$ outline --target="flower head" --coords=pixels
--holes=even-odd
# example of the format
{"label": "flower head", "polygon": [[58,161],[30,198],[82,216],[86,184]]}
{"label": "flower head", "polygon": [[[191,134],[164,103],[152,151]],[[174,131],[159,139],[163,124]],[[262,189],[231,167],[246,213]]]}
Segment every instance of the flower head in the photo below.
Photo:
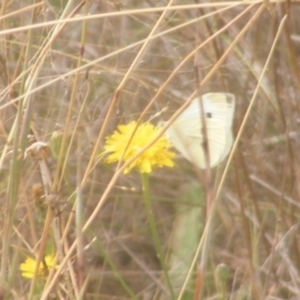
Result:
{"label": "flower head", "polygon": [[[21,273],[22,277],[27,278],[33,278],[36,265],[36,260],[32,258],[28,257],[27,257],[25,261],[20,266]],[[42,275],[42,276],[48,272],[47,268],[49,268],[53,267],[54,263],[54,256],[50,255],[46,255],[48,256],[45,256],[44,260],[45,261],[40,263],[38,271],[38,275]],[[58,267],[57,264],[56,267]]]}
{"label": "flower head", "polygon": [[[154,138],[158,133],[160,129],[149,122],[142,124],[137,127],[137,122],[133,121],[125,125],[119,125],[116,131],[112,135],[107,137],[104,149],[104,153],[110,153],[106,159],[106,163],[113,163],[122,159],[123,163],[129,160],[148,144],[150,140]],[[173,158],[175,157],[175,153],[168,150],[170,145],[167,139],[162,136],[149,148],[136,159],[124,172],[126,175],[132,168],[137,167],[141,173],[151,173],[154,166],[163,167],[163,166],[172,167],[174,166]],[[134,136],[132,137],[133,132]]]}

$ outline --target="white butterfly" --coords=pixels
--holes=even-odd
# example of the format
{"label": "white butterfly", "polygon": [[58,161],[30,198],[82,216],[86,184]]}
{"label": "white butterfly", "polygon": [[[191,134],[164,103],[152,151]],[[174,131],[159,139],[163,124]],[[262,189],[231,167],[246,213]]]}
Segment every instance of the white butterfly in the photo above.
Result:
{"label": "white butterfly", "polygon": [[[235,97],[233,94],[225,93],[208,93],[201,96],[202,97],[205,116],[205,120],[207,131],[210,167],[213,167],[223,161],[230,151],[233,142],[232,125],[235,106]],[[206,168],[205,160],[205,156],[203,148],[203,141],[201,113],[199,98],[195,98],[192,102],[178,117],[166,132],[166,136],[180,153],[187,159],[200,168]]]}

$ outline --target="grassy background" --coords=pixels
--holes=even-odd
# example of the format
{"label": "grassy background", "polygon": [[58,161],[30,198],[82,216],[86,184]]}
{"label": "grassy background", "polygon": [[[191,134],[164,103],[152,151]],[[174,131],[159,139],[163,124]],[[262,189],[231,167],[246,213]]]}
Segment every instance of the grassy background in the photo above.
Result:
{"label": "grassy background", "polygon": [[[0,156],[1,250],[0,299],[9,299],[100,299],[192,299],[200,294],[202,299],[297,299],[300,293],[299,218],[299,179],[300,107],[299,92],[300,10],[297,1],[239,1],[233,2],[169,1],[61,1],[4,1],[1,6],[0,25]],[[150,192],[154,216],[165,258],[166,268],[164,272],[158,260],[147,220],[140,175],[136,171],[126,175],[116,172],[115,167],[98,160],[106,136],[112,133],[116,126],[142,117],[145,122],[160,112],[153,122],[168,120],[184,101],[194,96],[200,89],[200,93],[223,91],[235,94],[237,99],[233,131],[239,138],[218,200],[212,212],[205,213],[206,194],[205,175],[179,156],[176,169],[156,169],[150,176]],[[61,267],[64,258],[67,265],[60,277],[54,279],[51,273],[32,281],[21,277],[19,266],[27,257],[42,258],[44,253],[57,253]],[[36,141],[48,143],[52,150],[43,156],[44,166],[29,147]],[[212,171],[215,195],[225,167],[224,163]],[[203,233],[206,221],[211,216],[210,232]],[[169,274],[173,292],[166,283],[164,273]],[[194,257],[196,262],[188,278],[188,272]],[[209,253],[195,251],[198,245]],[[80,246],[72,248],[74,240]],[[48,173],[46,181],[40,178]]]}

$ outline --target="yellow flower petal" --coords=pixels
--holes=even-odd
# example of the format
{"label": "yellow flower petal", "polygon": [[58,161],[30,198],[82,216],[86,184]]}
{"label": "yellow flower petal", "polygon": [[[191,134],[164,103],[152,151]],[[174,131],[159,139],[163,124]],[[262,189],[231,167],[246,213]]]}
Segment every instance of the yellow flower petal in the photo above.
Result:
{"label": "yellow flower petal", "polygon": [[[121,160],[125,162],[129,160],[148,144],[150,140],[156,136],[160,129],[149,122],[137,126],[137,122],[133,121],[126,125],[119,125],[116,131],[112,135],[107,137],[103,152],[109,154],[105,161],[108,163],[113,163]],[[137,158],[124,172],[125,174],[130,172],[133,168],[137,167],[141,173],[151,173],[155,166],[162,167],[166,166],[169,167],[174,167],[173,157],[174,158],[176,154],[168,150],[171,146],[165,137],[161,137],[158,141]]]}
{"label": "yellow flower petal", "polygon": [[[20,269],[22,277],[27,278],[33,278],[35,269],[36,267],[36,260],[32,258],[29,257],[28,256],[24,262],[25,263],[20,264]],[[54,257],[51,255],[47,255],[44,259],[44,264],[42,261],[39,266],[38,275],[42,275],[42,276],[47,273],[48,270],[44,267],[46,263],[46,267],[50,269],[54,264]],[[57,268],[58,266],[56,265],[55,267]]]}

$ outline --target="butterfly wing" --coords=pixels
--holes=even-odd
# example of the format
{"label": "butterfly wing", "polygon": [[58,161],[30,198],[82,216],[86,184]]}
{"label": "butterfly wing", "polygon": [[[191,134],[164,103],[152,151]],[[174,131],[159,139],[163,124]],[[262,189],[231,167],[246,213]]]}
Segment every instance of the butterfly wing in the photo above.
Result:
{"label": "butterfly wing", "polygon": [[[224,156],[224,145],[228,142],[226,141],[227,137],[227,134],[225,129],[223,125],[218,122],[217,120],[211,119],[206,119],[207,135],[209,148],[210,162],[210,167],[213,167],[220,163],[226,156],[228,153]],[[203,167],[199,167],[201,168],[205,168],[206,166],[204,162]]]}
{"label": "butterfly wing", "polygon": [[204,105],[204,111],[206,112],[206,116],[209,112],[211,115],[210,117],[219,121],[226,129],[227,130],[231,129],[233,120],[235,105],[235,97],[233,94],[227,93],[207,93],[202,96],[203,101]]}
{"label": "butterfly wing", "polygon": [[[201,131],[202,126],[201,121],[198,116],[198,118],[186,119],[178,120],[168,129],[167,133],[167,137],[172,143],[179,152],[187,159],[193,163],[197,166],[202,169],[206,167],[204,150],[203,145],[203,135]],[[207,119],[206,121],[209,151],[210,166],[213,167],[219,163],[222,157],[224,151],[224,147],[226,135],[224,128],[217,122],[214,120]]]}
{"label": "butterfly wing", "polygon": [[[231,148],[233,140],[231,129],[235,105],[235,99],[234,95],[226,93],[209,93],[202,96],[209,148],[210,167],[214,167],[224,159],[228,154]],[[206,167],[203,146],[203,140],[200,103],[198,97],[192,101],[192,102],[169,128],[166,133],[167,138],[171,141],[177,150],[186,158],[202,169]]]}

